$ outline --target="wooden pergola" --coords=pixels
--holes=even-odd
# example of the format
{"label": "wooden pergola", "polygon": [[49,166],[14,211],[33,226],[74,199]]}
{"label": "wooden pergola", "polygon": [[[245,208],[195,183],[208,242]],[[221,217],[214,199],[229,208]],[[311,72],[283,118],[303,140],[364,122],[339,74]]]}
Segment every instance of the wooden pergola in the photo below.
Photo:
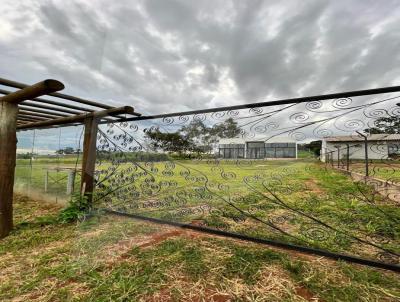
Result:
{"label": "wooden pergola", "polygon": [[[90,201],[94,188],[94,174],[96,154],[96,141],[99,123],[108,122],[117,122],[132,116],[140,116],[131,106],[116,107],[57,92],[64,89],[64,85],[56,80],[48,79],[33,85],[29,85],[0,78],[0,85],[10,87],[12,91],[0,89],[0,113],[0,238],[6,237],[13,228],[13,190],[16,159],[17,131],[35,129],[84,124],[84,134],[82,164],[81,191]],[[40,98],[45,95],[52,98]]]}

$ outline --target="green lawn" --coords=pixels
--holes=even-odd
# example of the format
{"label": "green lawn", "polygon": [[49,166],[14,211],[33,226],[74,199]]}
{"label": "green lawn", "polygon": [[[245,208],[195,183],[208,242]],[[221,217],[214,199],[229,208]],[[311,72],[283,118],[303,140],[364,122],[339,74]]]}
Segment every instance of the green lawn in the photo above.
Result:
{"label": "green lawn", "polygon": [[18,195],[15,199],[15,229],[10,236],[0,241],[0,301],[7,301],[291,301],[398,301],[400,297],[400,284],[398,276],[394,273],[300,254],[216,237],[205,236],[190,232],[113,216],[97,216],[77,224],[59,224],[55,218],[60,207],[40,201],[35,201]]}
{"label": "green lawn", "polygon": [[114,175],[109,180],[104,182],[108,187],[102,192],[98,190],[98,197],[101,201],[101,207],[175,221],[190,223],[195,221],[206,226],[267,239],[271,239],[326,249],[337,252],[393,262],[398,262],[400,230],[400,210],[396,203],[376,193],[369,187],[362,183],[355,183],[348,177],[325,166],[315,160],[297,160],[275,161],[242,161],[238,164],[234,161],[222,161],[217,163],[209,161],[183,161],[152,163],[145,165],[134,166],[130,163],[121,163],[115,170],[109,170],[110,166],[106,164],[101,168]]}
{"label": "green lawn", "polygon": [[316,155],[312,152],[308,150],[298,150],[298,155],[297,153],[298,158],[302,159],[303,158],[316,158]]}
{"label": "green lawn", "polygon": [[[375,177],[379,179],[391,181],[395,183],[400,183],[400,161],[390,161],[386,162],[373,162],[369,164],[369,174],[371,177]],[[355,164],[350,167],[350,170],[360,173],[365,174],[365,164]]]}
{"label": "green lawn", "polygon": [[[80,168],[81,161],[74,156],[69,156],[65,157],[61,156],[58,158],[53,157],[51,158],[45,156],[36,158],[32,161],[28,159],[17,159],[17,163],[15,171],[15,187],[16,191],[22,193],[34,196],[40,196],[49,200],[53,200],[60,199],[66,201],[69,197],[66,193],[68,172],[61,170],[57,171],[56,168],[69,168],[74,169],[76,166],[79,170]],[[77,172],[75,180],[75,188],[79,188],[80,180],[80,174]],[[45,181],[46,173],[48,173],[48,185],[47,192],[45,192]]]}
{"label": "green lawn", "polygon": [[[371,259],[397,263],[399,259],[396,254],[400,253],[400,209],[397,204],[377,194],[369,187],[361,183],[355,183],[348,177],[331,169],[326,169],[324,165],[313,159],[301,159],[297,160],[217,161],[209,160],[178,160],[171,162],[122,162],[113,166],[108,160],[95,167],[101,173],[100,179],[107,188],[96,190],[95,201],[96,208],[105,208],[175,221],[190,223],[194,221],[205,226],[266,239],[271,239],[365,257]],[[40,190],[44,185],[45,167],[64,166],[74,166],[74,159],[69,159],[61,163],[51,160],[34,161],[32,168],[22,161],[18,161],[16,183],[23,183],[28,174],[32,190]],[[60,183],[50,185],[50,194],[65,197],[66,173],[59,171]],[[79,187],[79,177],[75,186]]]}

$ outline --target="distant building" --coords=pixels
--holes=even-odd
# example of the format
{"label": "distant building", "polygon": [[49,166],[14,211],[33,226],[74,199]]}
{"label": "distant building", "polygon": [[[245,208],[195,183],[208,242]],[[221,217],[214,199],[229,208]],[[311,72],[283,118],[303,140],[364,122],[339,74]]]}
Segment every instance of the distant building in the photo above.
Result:
{"label": "distant building", "polygon": [[[340,159],[345,159],[347,156],[347,148],[349,148],[349,159],[365,159],[365,146],[363,137],[356,135],[350,136],[339,136],[325,137],[322,142],[321,154],[320,158],[322,162],[328,161],[331,159],[335,160]],[[368,141],[367,146],[369,159],[386,159],[400,156],[400,134],[372,134],[368,136]]]}
{"label": "distant building", "polygon": [[219,158],[235,159],[242,158],[253,159],[276,158],[297,158],[297,142],[286,137],[276,137],[267,141],[259,140],[255,139],[251,140],[247,140],[240,138],[222,139],[219,141],[217,154]]}

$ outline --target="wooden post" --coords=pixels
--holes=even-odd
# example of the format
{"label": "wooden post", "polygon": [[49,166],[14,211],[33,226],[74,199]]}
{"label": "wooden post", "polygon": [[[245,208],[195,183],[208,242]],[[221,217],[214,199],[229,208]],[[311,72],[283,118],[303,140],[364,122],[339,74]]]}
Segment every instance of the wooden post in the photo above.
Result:
{"label": "wooden post", "polygon": [[96,144],[98,128],[98,119],[94,117],[87,117],[84,122],[85,126],[84,133],[83,154],[82,163],[81,191],[81,194],[86,196],[89,202],[93,201],[92,200],[92,196],[94,187],[94,176],[96,156]]}
{"label": "wooden post", "polygon": [[45,81],[29,86],[0,98],[0,238],[7,236],[13,227],[13,190],[16,159],[16,145],[17,141],[16,136],[17,121],[18,107],[18,103],[28,99],[37,97],[45,94],[63,89],[64,85],[60,82],[53,80],[45,80]]}
{"label": "wooden post", "polygon": [[68,178],[66,194],[69,195],[71,195],[74,191],[75,176],[75,172],[73,169],[72,171],[68,171]]}
{"label": "wooden post", "polygon": [[0,102],[0,238],[7,236],[13,227],[13,213],[12,202],[13,196],[14,174],[16,159],[16,145],[17,141],[16,136],[16,125],[18,109],[18,105],[16,104],[5,102]]}

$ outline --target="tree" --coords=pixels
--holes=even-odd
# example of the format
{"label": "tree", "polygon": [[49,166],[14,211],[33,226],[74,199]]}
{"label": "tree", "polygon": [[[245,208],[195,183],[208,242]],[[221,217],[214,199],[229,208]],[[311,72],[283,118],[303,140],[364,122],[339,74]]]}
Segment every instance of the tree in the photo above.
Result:
{"label": "tree", "polygon": [[74,148],[70,147],[65,147],[67,148],[56,150],[55,153],[58,154],[74,154],[75,152]]}
{"label": "tree", "polygon": [[21,154],[17,154],[17,158],[20,159],[30,159],[36,155],[37,155],[37,154],[29,152]]}
{"label": "tree", "polygon": [[235,121],[231,118],[229,118],[222,123],[214,125],[210,130],[210,134],[216,137],[221,138],[232,138],[236,137],[240,134],[241,130],[238,126],[236,121]]}
{"label": "tree", "polygon": [[177,132],[170,133],[166,133],[162,132],[158,129],[151,129],[147,131],[145,135],[150,141],[149,146],[154,150],[160,149],[164,151],[181,153],[187,151],[195,151],[195,146],[194,142],[183,135]]}
{"label": "tree", "polygon": [[365,132],[371,134],[400,134],[400,116],[392,116],[388,117],[382,117],[377,119],[374,123],[375,127],[370,127],[372,128],[365,129]]}
{"label": "tree", "polygon": [[209,130],[209,128],[204,124],[202,120],[194,119],[186,126],[180,127],[182,128],[178,131],[182,133],[187,137],[191,139],[199,139],[208,134]]}
{"label": "tree", "polygon": [[320,140],[316,140],[318,141],[311,141],[310,143],[302,144],[301,146],[302,148],[310,150],[316,156],[320,156],[320,154],[322,146],[322,141]]}
{"label": "tree", "polygon": [[221,123],[216,124],[211,127],[207,126],[202,120],[196,119],[192,120],[188,125],[183,126],[176,132],[168,133],[164,133],[157,129],[153,129],[146,131],[146,136],[150,141],[149,146],[154,150],[160,149],[164,151],[175,152],[181,153],[186,151],[202,153],[210,152],[214,149],[212,145],[219,141],[220,138],[232,138],[238,136],[240,133],[240,129],[235,121],[231,118],[230,118]]}

